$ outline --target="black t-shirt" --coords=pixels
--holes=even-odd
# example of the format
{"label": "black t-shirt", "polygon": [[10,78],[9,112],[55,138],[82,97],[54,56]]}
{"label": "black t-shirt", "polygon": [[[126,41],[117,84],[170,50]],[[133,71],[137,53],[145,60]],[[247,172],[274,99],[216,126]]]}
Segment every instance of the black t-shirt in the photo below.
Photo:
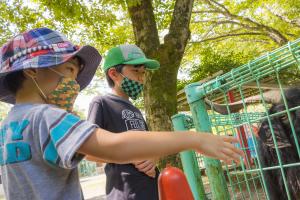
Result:
{"label": "black t-shirt", "polygon": [[[139,109],[138,109],[128,100],[112,94],[109,95],[95,97],[90,105],[88,120],[96,124],[101,128],[116,133],[124,132],[130,130],[144,131],[148,130],[147,125]],[[105,167],[105,171],[107,179],[106,186],[107,200],[158,200],[158,169],[156,178],[152,178],[143,173],[138,171],[132,164],[118,164],[108,163]]]}

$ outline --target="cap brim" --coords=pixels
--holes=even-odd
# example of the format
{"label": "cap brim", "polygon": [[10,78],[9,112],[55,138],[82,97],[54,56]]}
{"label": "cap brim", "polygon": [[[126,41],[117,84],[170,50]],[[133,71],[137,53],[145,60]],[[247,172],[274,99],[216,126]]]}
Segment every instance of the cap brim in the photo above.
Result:
{"label": "cap brim", "polygon": [[[78,75],[77,80],[77,81],[80,86],[80,90],[82,90],[87,87],[93,78],[102,58],[98,51],[94,47],[87,45],[82,47],[78,50],[68,55],[64,55],[64,58],[62,62],[56,63],[53,65],[48,65],[50,66],[45,65],[38,68],[42,68],[49,67],[59,65],[64,63],[75,56],[78,56],[81,60],[81,61],[84,66],[83,68]],[[15,95],[11,93],[11,92],[4,87],[4,81],[5,75],[9,74],[10,73],[0,74],[0,101],[12,104],[15,104]],[[29,68],[36,68],[38,67],[29,66],[31,67],[26,67]],[[16,70],[13,72],[23,70],[24,68],[22,69]],[[58,57],[63,55],[54,55]],[[48,55],[41,55],[44,56],[50,56]]]}
{"label": "cap brim", "polygon": [[160,66],[159,62],[155,60],[144,58],[139,58],[137,59],[125,62],[122,64],[135,65],[139,65],[143,64],[147,69],[154,70],[158,69]]}

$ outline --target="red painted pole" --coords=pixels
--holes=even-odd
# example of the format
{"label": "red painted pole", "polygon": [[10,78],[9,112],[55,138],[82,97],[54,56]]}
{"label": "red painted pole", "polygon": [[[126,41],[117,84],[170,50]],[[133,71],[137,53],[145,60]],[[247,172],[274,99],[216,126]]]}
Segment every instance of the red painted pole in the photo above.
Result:
{"label": "red painted pole", "polygon": [[[241,147],[245,148],[246,155],[244,159],[244,163],[248,169],[250,167],[249,164],[251,164],[251,154],[249,148],[247,139],[245,130],[243,126],[237,128],[239,142]],[[233,91],[229,91],[227,94],[229,99],[230,104],[231,103],[235,102]]]}
{"label": "red painted pole", "polygon": [[184,174],[180,169],[173,167],[167,167],[161,172],[158,180],[159,194],[159,199],[162,200],[194,200],[194,198],[186,178]]}

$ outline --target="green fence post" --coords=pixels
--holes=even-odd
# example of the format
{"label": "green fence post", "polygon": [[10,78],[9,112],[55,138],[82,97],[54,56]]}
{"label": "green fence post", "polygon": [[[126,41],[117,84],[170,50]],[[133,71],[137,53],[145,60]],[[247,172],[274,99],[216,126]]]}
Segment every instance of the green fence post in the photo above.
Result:
{"label": "green fence post", "polygon": [[[204,100],[204,89],[202,88],[200,83],[194,83],[186,86],[185,90],[187,98],[193,118],[196,130],[204,132],[212,132],[208,114],[206,108]],[[218,200],[230,200],[230,195],[228,190],[226,181],[220,161],[210,158],[204,157],[204,162],[206,169],[206,173],[208,177],[213,198],[213,199]]]}
{"label": "green fence post", "polygon": [[[180,157],[182,162],[184,172],[187,178],[188,182],[193,194],[195,200],[205,200],[208,198],[206,198],[204,186],[202,181],[200,169],[198,165],[197,159],[194,151],[185,151],[180,153]],[[193,122],[191,117],[183,114],[177,114],[173,116],[172,117],[172,123],[175,131],[185,131],[190,129],[192,125]]]}

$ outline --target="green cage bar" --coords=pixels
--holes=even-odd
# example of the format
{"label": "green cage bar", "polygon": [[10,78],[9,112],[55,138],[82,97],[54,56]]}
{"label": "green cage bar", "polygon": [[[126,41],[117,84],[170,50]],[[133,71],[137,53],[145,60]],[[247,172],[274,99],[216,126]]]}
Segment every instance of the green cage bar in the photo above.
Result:
{"label": "green cage bar", "polygon": [[300,54],[300,38],[293,42],[289,42],[288,44],[281,47],[254,60],[237,68],[232,69],[231,71],[201,85],[201,90],[199,87],[199,94],[197,95],[205,96],[214,92],[221,91],[219,90],[227,91],[230,89],[235,89],[244,84],[258,80],[274,73],[274,71],[280,71],[289,67],[295,65],[299,66]]}
{"label": "green cage bar", "polygon": [[[246,136],[239,146],[244,152],[250,151],[249,159],[239,165],[221,165],[220,161],[204,157],[203,158],[210,187],[210,192],[206,190],[206,196],[208,199],[208,193],[212,193],[212,199],[273,199],[274,192],[267,186],[272,185],[271,179],[266,178],[267,172],[277,173],[274,177],[280,177],[278,184],[281,194],[287,195],[283,199],[297,199],[291,189],[299,186],[297,180],[296,186],[291,185],[291,176],[287,176],[287,171],[300,168],[300,160],[288,162],[281,157],[282,152],[278,143],[278,139],[275,134],[274,127],[274,119],[284,116],[287,121],[285,125],[290,127],[289,133],[295,144],[293,152],[300,158],[300,146],[298,138],[299,133],[295,130],[295,114],[300,108],[299,104],[289,107],[284,91],[294,84],[300,82],[300,38],[253,60],[243,65],[213,79],[204,83],[194,83],[185,87],[185,91],[196,130],[203,132],[209,132],[220,135],[237,135],[238,128],[244,128]],[[273,146],[272,163],[267,163],[262,160],[263,156],[259,152],[260,147],[258,141],[261,132],[262,123],[268,127],[268,139],[273,141]],[[264,99],[263,93],[275,89],[280,92],[280,105],[282,109],[270,112],[271,108],[274,104]],[[231,111],[229,108],[228,92],[231,91],[238,101],[242,102],[242,108],[237,111]],[[259,108],[253,108],[245,103],[245,99],[257,95],[260,97]],[[227,113],[222,115],[215,110],[210,102],[226,105]],[[186,120],[184,115],[179,115],[182,119],[181,130],[188,129],[191,125],[191,120]],[[201,158],[194,153],[195,158],[189,157],[192,159],[197,159]],[[193,160],[187,161],[193,164]]]}
{"label": "green cage bar", "polygon": [[[207,198],[205,194],[205,191],[201,176],[201,172],[200,172],[195,153],[194,151],[185,151],[180,153],[180,157],[182,162],[184,172],[187,178],[188,182],[193,194],[195,200],[206,200]],[[172,117],[172,123],[175,131],[186,131],[194,127],[192,118],[190,116],[183,114],[178,114],[173,116]]]}
{"label": "green cage bar", "polygon": [[[195,83],[188,85],[185,89],[185,93],[186,91],[187,98],[193,118],[196,130],[204,132],[212,132],[209,117],[207,113],[203,96],[203,91],[199,90],[199,84]],[[212,194],[213,199],[220,200],[230,200],[230,195],[228,190],[226,181],[221,164],[222,163],[218,160],[213,159],[205,157],[203,158],[206,170],[206,173],[208,177]]]}

